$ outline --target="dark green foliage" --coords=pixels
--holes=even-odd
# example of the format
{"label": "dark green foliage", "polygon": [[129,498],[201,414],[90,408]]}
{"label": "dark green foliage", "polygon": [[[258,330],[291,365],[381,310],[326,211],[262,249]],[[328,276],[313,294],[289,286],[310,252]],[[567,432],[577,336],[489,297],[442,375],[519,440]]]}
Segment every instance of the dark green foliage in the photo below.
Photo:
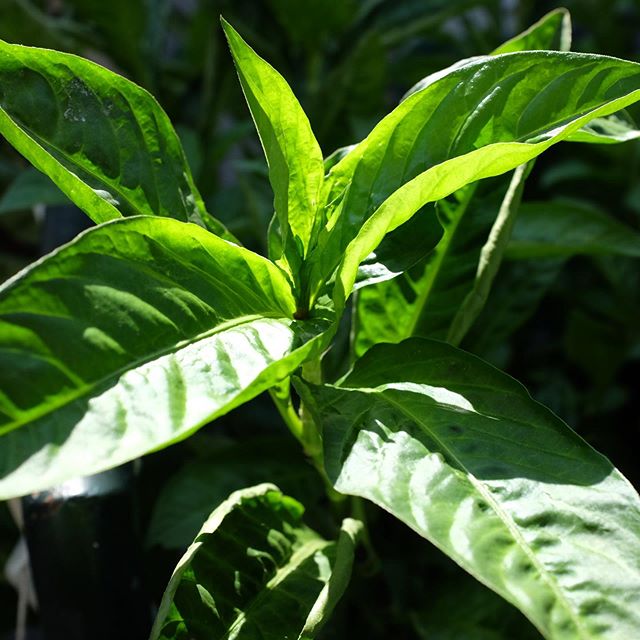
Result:
{"label": "dark green foliage", "polygon": [[[69,53],[0,43],[0,133],[43,174],[19,173],[23,161],[10,149],[0,156],[0,181],[9,187],[0,201],[0,227],[10,231],[5,272],[15,272],[34,248],[34,230],[16,231],[28,208],[72,200],[98,225],[10,278],[0,289],[0,496],[11,498],[167,448],[200,430],[196,438],[146,459],[184,463],[159,494],[148,544],[177,550],[195,538],[168,583],[152,638],[352,638],[354,628],[367,637],[514,638],[587,639],[628,640],[640,625],[640,497],[619,471],[539,401],[543,401],[634,474],[618,439],[630,387],[640,351],[638,281],[639,227],[634,112],[640,96],[640,65],[622,59],[572,52],[568,11],[557,9],[502,45],[496,27],[520,19],[493,2],[374,2],[157,3],[66,2],[55,16],[43,4],[12,0],[0,9],[20,24],[14,38],[0,20],[5,38],[87,55],[87,46],[101,47],[101,60],[131,79]],[[201,428],[267,390],[293,438],[286,442],[269,432],[273,411],[232,429],[234,414]],[[222,21],[240,81],[235,83],[221,30],[212,28],[220,10],[239,30]],[[348,585],[357,541],[362,549],[351,589],[328,620]],[[520,384],[479,356],[524,379],[536,400]],[[460,578],[447,555],[478,580]],[[621,1],[610,12],[637,15]],[[239,114],[240,86],[250,109]],[[440,555],[401,523],[445,552]],[[609,184],[625,196],[614,203]],[[264,407],[265,395],[246,407]]]}

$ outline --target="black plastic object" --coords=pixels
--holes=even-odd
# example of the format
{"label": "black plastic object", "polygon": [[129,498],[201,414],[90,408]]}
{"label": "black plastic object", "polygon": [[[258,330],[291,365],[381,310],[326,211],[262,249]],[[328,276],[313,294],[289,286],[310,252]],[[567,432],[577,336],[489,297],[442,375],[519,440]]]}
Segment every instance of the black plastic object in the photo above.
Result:
{"label": "black plastic object", "polygon": [[41,621],[46,640],[140,640],[146,638],[150,629],[150,611],[142,590],[140,562],[140,546],[135,524],[132,465],[128,465],[96,475],[71,480],[50,490],[30,495],[22,499],[25,533],[30,554],[32,573],[39,602]]}

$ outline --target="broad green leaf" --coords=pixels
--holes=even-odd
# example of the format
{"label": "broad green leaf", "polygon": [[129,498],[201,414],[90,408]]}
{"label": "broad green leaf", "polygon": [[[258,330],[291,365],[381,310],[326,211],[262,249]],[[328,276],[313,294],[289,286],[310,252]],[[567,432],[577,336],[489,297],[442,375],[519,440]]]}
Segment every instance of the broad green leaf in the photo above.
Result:
{"label": "broad green leaf", "polygon": [[590,207],[577,203],[558,201],[530,202],[522,206],[506,254],[509,258],[516,259],[563,257],[578,254],[601,254],[622,255],[630,257],[640,257],[640,233],[613,218]]}
{"label": "broad green leaf", "polygon": [[193,180],[178,138],[167,116],[152,96],[128,80],[94,63],[70,54],[0,42],[0,133],[39,170],[49,176],[58,187],[95,222],[100,223],[123,216],[138,215],[158,215],[204,224],[219,235],[224,234],[224,228],[207,213]]}
{"label": "broad green leaf", "polygon": [[337,386],[298,385],[305,399],[310,403],[322,428],[327,474],[338,491],[372,500],[435,544],[470,573],[522,610],[545,637],[555,640],[629,639],[640,629],[640,497],[623,476],[551,412],[533,400],[519,383],[476,357],[441,342],[415,338],[396,345],[378,345],[372,348]]}
{"label": "broad green leaf", "polygon": [[251,639],[270,640],[313,638],[343,593],[350,576],[354,549],[360,525],[357,521],[345,519],[337,542],[326,541],[302,522],[303,507],[299,502],[282,494],[274,485],[264,484],[236,492],[213,512],[177,566],[166,590],[151,635],[151,640],[170,640],[188,638],[195,640]]}
{"label": "broad green leaf", "polygon": [[51,181],[48,177],[34,169],[27,169],[19,174],[3,194],[0,200],[0,214],[29,209],[39,204],[50,205],[58,205],[70,203],[68,199]]}
{"label": "broad green leaf", "polygon": [[340,304],[351,291],[359,263],[371,253],[386,234],[407,220],[426,203],[439,200],[474,181],[506,172],[534,158],[552,145],[568,137],[592,120],[616,112],[640,98],[640,65],[601,56],[560,52],[522,52],[478,59],[444,76],[424,89],[411,95],[377,126],[369,136],[330,170],[326,195],[328,222],[312,258],[312,283],[317,289],[340,260],[335,297]]}
{"label": "broad green leaf", "polygon": [[[571,22],[569,14],[565,9],[560,9],[550,12],[530,28],[492,52],[491,55],[524,50],[538,50],[559,49],[568,52],[571,42]],[[448,68],[432,74],[419,82],[406,94],[403,100],[413,94],[426,88],[438,80],[458,69],[481,58],[477,57],[459,61]],[[350,152],[358,145],[336,150],[325,162],[325,170],[329,171]],[[427,243],[421,243],[422,237],[416,234],[413,248],[414,252],[422,246],[423,256],[427,255],[431,249]],[[439,220],[446,227],[447,221],[457,227],[459,222],[456,212],[450,209],[447,218]],[[458,214],[465,215],[472,194],[460,195],[459,200],[463,203]],[[453,233],[444,234],[450,236],[444,242],[448,244],[455,233],[455,229]],[[361,268],[358,273],[357,284],[361,281]],[[442,266],[442,260],[436,258],[435,262]],[[368,292],[367,297],[372,298],[375,294]],[[354,171],[358,165],[353,165]],[[331,174],[328,183],[332,180]],[[422,303],[426,302],[425,296]]]}
{"label": "broad green leaf", "polygon": [[268,260],[210,234],[199,226],[164,218],[139,217],[114,221],[90,230],[9,280],[0,290],[0,496],[4,498],[44,488],[74,476],[95,473],[187,437],[203,424],[239,405],[289,375],[323,339],[318,336],[330,323],[317,318],[304,322],[292,320],[295,308],[290,288],[280,270]]}
{"label": "broad green leaf", "polygon": [[[269,176],[274,193],[274,206],[281,230],[283,252],[296,271],[299,267],[299,260],[306,256],[314,231],[316,211],[320,203],[320,195],[324,174],[322,153],[305,114],[286,81],[274,68],[256,54],[224,19],[222,23],[232,52],[244,93],[260,137],[269,167]],[[270,256],[275,259],[282,256]]]}
{"label": "broad green leaf", "polygon": [[[444,229],[444,237],[432,254],[396,280],[361,292],[356,303],[357,328],[354,341],[355,353],[361,354],[378,341],[397,342],[411,335],[444,338],[457,345],[476,317],[484,302],[502,257],[503,250],[518,209],[519,197],[513,198],[504,179],[496,179],[496,191],[473,187],[463,190],[452,199],[438,203],[439,220]],[[568,48],[571,38],[569,17],[564,9],[552,13],[508,44],[512,50],[544,48]],[[629,119],[622,113],[599,120],[603,141],[620,141],[626,136],[633,137],[637,131]],[[410,91],[410,95],[471,60],[467,60],[426,78]],[[577,134],[590,141],[600,141],[587,136],[588,125]],[[525,175],[515,178],[521,192]],[[421,237],[416,234],[414,238],[415,247],[420,247]],[[358,271],[356,287],[360,286],[362,264]],[[390,236],[385,236],[375,254],[384,246]],[[506,53],[506,48],[502,47],[492,53]],[[498,218],[492,226],[493,218],[499,213]],[[626,123],[626,127],[615,123]]]}
{"label": "broad green leaf", "polygon": [[[554,9],[524,31],[515,36],[492,51],[489,55],[495,56],[504,53],[515,53],[521,51],[569,51],[571,47],[571,16],[566,9]],[[416,83],[405,95],[403,100],[407,98],[412,94],[422,90],[453,71],[482,58],[482,56],[475,56],[471,58],[464,58],[455,62],[451,66],[431,74]]]}
{"label": "broad green leaf", "polygon": [[[360,330],[356,335],[356,353],[362,353],[371,344],[379,340],[376,329],[380,319],[371,313],[372,308],[384,308],[387,300],[395,301],[394,316],[403,315],[403,320],[384,325],[392,327],[391,334],[385,332],[386,341],[398,341],[412,335],[430,335],[434,330],[421,321],[424,313],[437,314],[439,328],[453,345],[458,343],[481,309],[498,267],[516,215],[526,175],[517,171],[512,182],[516,193],[512,194],[510,188],[505,194],[505,199],[499,209],[496,221],[489,234],[486,244],[478,254],[479,261],[474,283],[468,272],[469,290],[465,294],[464,287],[446,287],[448,314],[431,302],[438,295],[437,282],[442,273],[455,273],[456,281],[460,284],[462,273],[451,264],[452,246],[455,260],[456,235],[469,236],[469,221],[461,222],[462,216],[472,217],[479,204],[471,201],[477,195],[474,191],[459,195],[460,205],[457,210],[450,206],[440,221],[445,230],[445,238],[430,260],[424,260],[425,274],[418,280],[392,283],[380,289],[366,291],[358,300],[360,315]],[[557,49],[566,51],[570,49],[571,29],[570,16],[566,10],[560,9],[548,14],[530,28],[492,52],[493,55],[515,51]],[[399,274],[391,272],[386,276],[362,278],[371,272],[370,262],[379,267],[373,258],[382,251],[390,238],[411,225],[413,218],[383,239],[380,246],[359,267],[355,288],[378,281],[387,280]],[[403,253],[410,255],[420,249],[424,259],[431,249],[423,233],[405,233],[406,239]],[[406,97],[426,87],[444,75],[474,60],[462,60],[449,68],[427,77],[411,89]],[[396,302],[405,294],[413,291],[417,294],[407,305],[407,313],[402,313]],[[405,271],[419,261],[413,259],[400,271]]]}
{"label": "broad green leaf", "polygon": [[171,478],[158,497],[147,536],[148,543],[170,548],[185,548],[195,537],[199,529],[210,513],[216,508],[234,491],[262,482],[274,482],[285,492],[308,506],[324,496],[325,488],[317,472],[300,454],[300,445],[290,437],[246,439],[224,446],[198,460],[188,463]]}
{"label": "broad green leaf", "polygon": [[[548,13],[526,30],[507,41],[492,51],[489,55],[495,55],[527,51],[545,51],[549,50],[562,51],[569,51],[571,47],[572,35],[571,17],[567,9],[561,8]],[[481,55],[462,59],[449,67],[433,73],[419,81],[405,94],[404,99],[428,86],[451,72],[475,61],[481,59]]]}

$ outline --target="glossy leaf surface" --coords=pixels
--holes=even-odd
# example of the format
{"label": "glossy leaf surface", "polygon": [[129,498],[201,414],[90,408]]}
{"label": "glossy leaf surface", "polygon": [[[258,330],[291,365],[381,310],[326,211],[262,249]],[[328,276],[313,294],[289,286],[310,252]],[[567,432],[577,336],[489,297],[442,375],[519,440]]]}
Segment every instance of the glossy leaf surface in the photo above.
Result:
{"label": "glossy leaf surface", "polygon": [[220,235],[225,229],[207,213],[194,184],[181,145],[167,116],[151,95],[125,78],[87,60],[69,54],[0,42],[0,133],[39,170],[48,175],[65,194],[97,223],[132,215],[158,215],[204,224]]}
{"label": "glossy leaf surface", "polygon": [[303,508],[300,503],[284,495],[273,485],[261,485],[238,491],[213,512],[179,563],[165,592],[150,640],[169,640],[188,638],[195,640],[250,639],[271,640],[313,638],[343,592],[349,578],[359,524],[352,520],[345,520],[337,543],[326,541],[302,523]]}
{"label": "glossy leaf surface", "polygon": [[533,400],[519,383],[475,357],[444,343],[415,338],[396,345],[376,345],[337,386],[300,386],[305,398],[315,404],[318,420],[322,423],[326,470],[338,491],[371,499],[435,544],[476,577],[521,609],[546,637],[562,640],[604,638],[622,640],[633,636],[640,623],[640,497],[621,474],[551,412]]}
{"label": "glossy leaf surface", "polygon": [[[359,356],[376,342],[397,342],[413,335],[446,339],[457,344],[479,313],[499,265],[519,207],[520,196],[528,173],[517,169],[510,186],[507,176],[488,180],[488,184],[467,186],[448,198],[437,203],[438,220],[443,229],[443,237],[433,252],[396,279],[362,291],[357,298],[354,349]],[[561,9],[548,14],[530,28],[494,51],[491,55],[527,50],[570,49],[571,27],[568,11]],[[474,60],[462,60],[449,68],[426,77],[410,90],[406,97],[423,89],[454,70]],[[413,241],[419,245],[422,238],[416,234]],[[391,232],[390,236],[407,226],[410,222]],[[382,240],[381,247],[387,242],[388,235]]]}
{"label": "glossy leaf surface", "polygon": [[325,278],[339,259],[336,299],[340,303],[351,291],[359,263],[377,246],[385,234],[402,224],[426,203],[439,200],[474,181],[506,172],[534,158],[553,144],[565,139],[592,120],[615,112],[636,101],[640,95],[640,65],[595,55],[558,52],[524,52],[478,59],[444,76],[424,89],[411,95],[377,126],[371,134],[330,171],[326,197],[329,219],[327,229],[319,238],[315,268],[318,279]]}
{"label": "glossy leaf surface", "polygon": [[251,398],[289,374],[313,348],[314,339],[327,324],[319,320],[299,322],[293,320],[294,305],[288,284],[279,270],[267,260],[223,240],[194,225],[166,219],[142,217],[120,220],[94,228],[14,277],[0,289],[0,496],[4,497],[26,493],[78,475],[94,473],[182,439],[208,421]]}
{"label": "glossy leaf surface", "polygon": [[[284,254],[292,261],[292,250],[299,258],[305,256],[310,243],[324,175],[323,157],[306,115],[284,78],[248,46],[231,26],[223,20],[223,25],[234,59],[242,87],[259,134],[269,167],[269,176],[275,197],[274,206],[280,225]],[[281,256],[271,256],[275,259]]]}

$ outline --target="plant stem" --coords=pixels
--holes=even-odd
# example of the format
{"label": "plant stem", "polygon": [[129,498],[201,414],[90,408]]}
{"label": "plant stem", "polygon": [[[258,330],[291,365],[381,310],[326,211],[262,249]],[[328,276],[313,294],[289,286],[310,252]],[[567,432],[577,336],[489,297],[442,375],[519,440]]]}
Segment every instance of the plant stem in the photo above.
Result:
{"label": "plant stem", "polygon": [[318,430],[309,412],[301,405],[299,414],[295,409],[291,397],[289,379],[288,379],[268,390],[283,420],[291,432],[301,444],[306,455],[311,461],[314,467],[323,479],[328,497],[332,503],[339,505],[343,503],[346,497],[335,490],[326,474],[324,467],[322,452],[322,446]]}
{"label": "plant stem", "polygon": [[293,405],[289,389],[289,384],[288,379],[286,381],[269,389],[269,392],[283,420],[293,435],[304,445],[303,436],[303,425]]}
{"label": "plant stem", "polygon": [[516,168],[496,219],[490,232],[489,237],[482,249],[473,288],[465,298],[452,321],[446,341],[455,346],[459,345],[483,308],[503,257],[504,252],[511,236],[511,232],[518,212],[526,178],[533,165],[533,161]]}

